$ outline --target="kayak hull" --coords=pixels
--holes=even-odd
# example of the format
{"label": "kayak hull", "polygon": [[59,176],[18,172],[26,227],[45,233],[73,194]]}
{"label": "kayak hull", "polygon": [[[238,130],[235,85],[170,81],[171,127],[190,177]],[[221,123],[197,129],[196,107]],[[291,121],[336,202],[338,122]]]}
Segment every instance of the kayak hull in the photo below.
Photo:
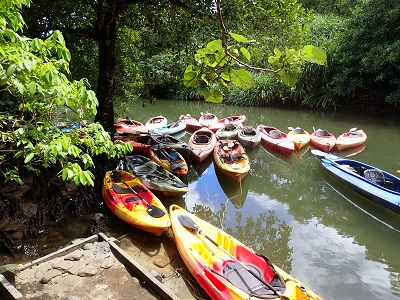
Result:
{"label": "kayak hull", "polygon": [[178,177],[148,158],[140,155],[134,155],[132,156],[127,156],[119,162],[117,169],[121,169],[129,172],[139,178],[145,187],[149,189],[154,193],[177,198],[181,198],[188,190],[188,186]]}
{"label": "kayak hull", "polygon": [[367,136],[365,132],[362,129],[346,132],[337,137],[336,142],[336,146],[339,152],[345,149],[357,147],[365,143],[367,138]]}
{"label": "kayak hull", "polygon": [[308,145],[311,139],[311,138],[310,134],[306,131],[305,131],[302,133],[295,133],[292,129],[287,135],[288,138],[293,141],[296,150],[301,150],[304,146]]}
{"label": "kayak hull", "polygon": [[[166,209],[159,199],[150,191],[144,187],[138,178],[125,171],[120,170],[118,171],[109,171],[105,174],[103,182],[102,192],[105,203],[114,214],[126,223],[153,234],[159,237],[170,225],[170,219]],[[140,197],[146,200],[150,205],[155,206],[165,212],[165,214],[159,218],[155,218],[149,215],[147,205]],[[112,172],[119,172],[121,175],[123,180],[141,196],[139,197],[134,193],[128,190],[126,186],[121,182],[116,182],[111,175]]]}
{"label": "kayak hull", "polygon": [[215,163],[222,173],[226,174],[230,178],[237,182],[239,182],[249,173],[250,169],[250,161],[244,150],[242,146],[238,141],[234,140],[219,140],[214,150],[213,154]]}
{"label": "kayak hull", "polygon": [[209,129],[204,127],[194,132],[190,138],[188,143],[191,150],[191,155],[197,162],[201,162],[205,160],[213,151],[216,145],[217,141],[215,134]]}
{"label": "kayak hull", "polygon": [[323,130],[319,129],[315,131],[310,135],[310,140],[313,145],[318,148],[325,152],[329,152],[335,147],[336,143],[336,138],[333,134],[329,133],[326,134],[328,135],[318,135],[318,132]]}
{"label": "kayak hull", "polygon": [[[400,215],[400,178],[397,177],[385,171],[375,169],[373,166],[354,160],[346,159],[329,154],[321,159],[321,167],[335,179],[364,197]],[[376,177],[377,178],[376,182],[366,175],[371,172],[381,174],[382,178]]]}
{"label": "kayak hull", "polygon": [[278,151],[283,154],[289,155],[293,153],[294,149],[294,144],[292,140],[290,140],[284,132],[277,129],[277,128],[260,124],[257,126],[257,130],[261,136],[261,140],[265,146],[271,149]]}

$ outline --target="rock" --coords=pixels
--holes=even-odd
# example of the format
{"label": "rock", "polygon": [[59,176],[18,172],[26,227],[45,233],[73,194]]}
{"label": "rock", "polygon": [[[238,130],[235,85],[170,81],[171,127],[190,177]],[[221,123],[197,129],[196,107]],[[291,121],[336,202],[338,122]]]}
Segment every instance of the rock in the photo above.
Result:
{"label": "rock", "polygon": [[97,267],[92,265],[89,265],[79,270],[77,275],[83,277],[88,277],[96,275],[98,271]]}
{"label": "rock", "polygon": [[40,280],[40,281],[42,284],[46,284],[52,279],[63,274],[62,273],[60,270],[54,269],[52,269],[45,273],[45,274]]}
{"label": "rock", "polygon": [[105,284],[96,284],[95,289],[97,291],[101,291],[106,290],[109,286]]}
{"label": "rock", "polygon": [[163,268],[168,265],[171,261],[169,257],[165,256],[161,256],[163,257],[159,257],[153,261],[153,264],[161,268]]}
{"label": "rock", "polygon": [[52,267],[61,271],[65,271],[69,269],[74,266],[73,265],[71,261],[60,260],[62,261],[57,261],[53,263]]}
{"label": "rock", "polygon": [[140,280],[136,277],[132,277],[132,279],[131,279],[133,284],[137,287],[141,287],[141,285]]}
{"label": "rock", "polygon": [[104,269],[107,269],[114,265],[115,262],[113,258],[110,257],[105,259],[101,262],[100,267]]}
{"label": "rock", "polygon": [[119,281],[120,285],[123,285],[129,281],[129,278],[125,275],[121,277]]}
{"label": "rock", "polygon": [[108,257],[111,255],[111,251],[109,243],[105,241],[98,243],[97,242],[95,243],[93,248],[93,252],[92,252],[94,257]]}
{"label": "rock", "polygon": [[89,250],[93,249],[94,245],[93,243],[86,243],[83,247],[84,250]]}
{"label": "rock", "polygon": [[48,271],[52,269],[52,266],[49,264],[41,264],[37,269],[34,276],[37,279],[42,278]]}
{"label": "rock", "polygon": [[80,249],[79,249],[77,250],[76,250],[68,254],[64,257],[64,260],[78,261],[79,260],[83,257],[84,253],[84,251]]}

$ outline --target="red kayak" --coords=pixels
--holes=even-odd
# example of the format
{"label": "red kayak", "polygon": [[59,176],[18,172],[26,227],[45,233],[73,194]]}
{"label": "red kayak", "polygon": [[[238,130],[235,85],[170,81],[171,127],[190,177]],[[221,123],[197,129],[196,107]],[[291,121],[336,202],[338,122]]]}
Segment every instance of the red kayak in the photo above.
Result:
{"label": "red kayak", "polygon": [[330,133],[326,130],[320,129],[318,129],[311,134],[310,139],[312,144],[325,152],[330,152],[335,145],[336,143],[336,139],[334,135]]}
{"label": "red kayak", "polygon": [[181,115],[179,118],[179,120],[183,120],[186,124],[186,128],[192,131],[195,131],[203,127],[197,119],[192,117],[190,114],[186,114],[188,115]]}
{"label": "red kayak", "polygon": [[210,127],[219,121],[216,115],[212,113],[201,113],[201,117],[199,119],[200,124],[205,127]]}
{"label": "red kayak", "polygon": [[245,115],[235,115],[221,119],[213,125],[209,127],[211,131],[215,132],[214,133],[218,130],[222,128],[227,124],[233,124],[239,126],[240,128],[244,126],[245,125],[246,117]]}
{"label": "red kayak", "polygon": [[119,118],[114,125],[116,131],[121,133],[140,134],[146,134],[148,133],[148,129],[140,122],[127,118],[125,119]]}
{"label": "red kayak", "polygon": [[195,161],[201,162],[205,160],[213,151],[217,143],[216,135],[208,128],[204,127],[193,133],[189,140],[189,146],[191,150],[191,155],[197,160]]}
{"label": "red kayak", "polygon": [[277,128],[260,124],[257,127],[257,131],[259,132],[262,141],[265,146],[271,149],[273,149],[285,154],[289,155],[293,153],[294,149],[294,144],[292,140],[290,140],[284,132],[277,129]]}

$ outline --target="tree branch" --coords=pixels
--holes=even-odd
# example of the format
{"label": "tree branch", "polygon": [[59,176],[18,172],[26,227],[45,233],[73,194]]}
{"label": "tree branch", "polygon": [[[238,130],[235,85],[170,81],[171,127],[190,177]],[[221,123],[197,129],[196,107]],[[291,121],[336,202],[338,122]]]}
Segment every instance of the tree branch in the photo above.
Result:
{"label": "tree branch", "polygon": [[240,65],[252,70],[260,71],[272,73],[277,73],[283,68],[280,68],[276,70],[266,68],[256,67],[250,65],[240,60],[229,52],[228,47],[228,45],[226,39],[227,31],[225,26],[223,20],[221,9],[221,0],[216,0],[216,6],[218,19],[221,30],[221,39],[222,45],[227,56],[228,56],[238,63]]}

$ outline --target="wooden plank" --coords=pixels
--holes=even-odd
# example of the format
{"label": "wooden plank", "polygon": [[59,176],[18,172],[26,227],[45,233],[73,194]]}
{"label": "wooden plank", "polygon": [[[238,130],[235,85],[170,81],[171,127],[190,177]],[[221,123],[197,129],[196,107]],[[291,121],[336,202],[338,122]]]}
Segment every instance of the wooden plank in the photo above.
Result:
{"label": "wooden plank", "polygon": [[148,272],[142,268],[140,264],[138,263],[115,243],[116,239],[114,238],[108,238],[104,233],[99,233],[99,238],[108,242],[115,256],[117,256],[125,265],[151,289],[164,300],[180,300],[171,290],[167,288],[153,276]]}

